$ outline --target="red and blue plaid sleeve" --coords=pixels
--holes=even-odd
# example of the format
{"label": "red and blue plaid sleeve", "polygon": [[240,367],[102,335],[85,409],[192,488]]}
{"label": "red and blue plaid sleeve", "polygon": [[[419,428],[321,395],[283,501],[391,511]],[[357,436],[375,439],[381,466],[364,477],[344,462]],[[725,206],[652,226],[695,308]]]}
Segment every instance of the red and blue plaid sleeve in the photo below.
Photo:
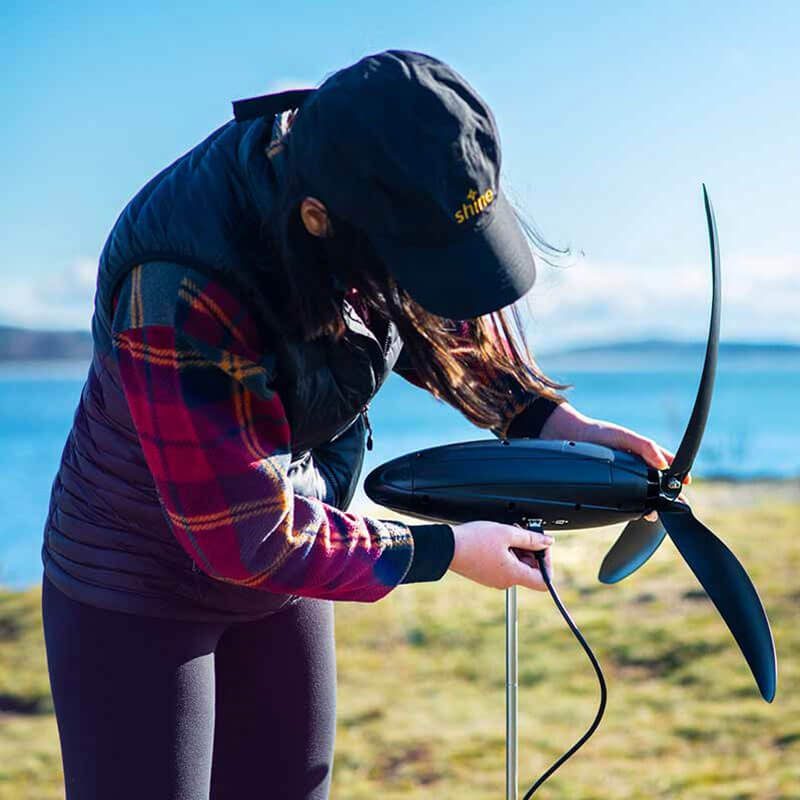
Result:
{"label": "red and blue plaid sleeve", "polygon": [[[376,601],[409,576],[414,558],[414,530],[435,526],[409,526],[399,521],[380,520],[335,508],[316,498],[296,495],[286,473],[291,462],[290,429],[280,397],[271,385],[275,357],[262,352],[258,327],[231,293],[199,273],[169,263],[149,263],[132,270],[118,296],[114,319],[114,344],[125,394],[164,512],[177,539],[201,570],[217,579],[256,589],[338,600]],[[429,536],[419,555],[426,560],[416,580],[434,580],[445,571],[452,556],[452,529],[441,524],[436,530],[438,546],[432,552]],[[430,575],[432,561],[437,575]]]}

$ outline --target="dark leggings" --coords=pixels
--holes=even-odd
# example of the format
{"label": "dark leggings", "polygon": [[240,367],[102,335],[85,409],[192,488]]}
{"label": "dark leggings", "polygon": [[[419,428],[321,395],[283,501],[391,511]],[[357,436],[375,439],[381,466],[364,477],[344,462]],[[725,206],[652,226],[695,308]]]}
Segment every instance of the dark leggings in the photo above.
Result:
{"label": "dark leggings", "polygon": [[73,601],[44,578],[42,600],[47,659],[61,745],[67,800],[142,800],[149,797],[164,800],[324,800],[329,794],[334,749],[336,673],[332,601],[307,599],[258,621],[241,623],[187,622],[113,612]]}

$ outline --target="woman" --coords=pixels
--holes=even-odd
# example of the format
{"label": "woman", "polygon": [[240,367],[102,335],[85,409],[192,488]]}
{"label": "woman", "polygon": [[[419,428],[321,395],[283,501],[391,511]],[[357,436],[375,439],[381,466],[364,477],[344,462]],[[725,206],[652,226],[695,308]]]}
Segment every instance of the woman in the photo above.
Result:
{"label": "woman", "polygon": [[408,525],[347,512],[371,436],[368,403],[393,369],[497,435],[582,439],[630,449],[661,469],[673,456],[645,437],[576,412],[518,344],[502,309],[526,294],[536,276],[530,247],[499,186],[500,144],[492,113],[461,76],[440,61],[418,53],[391,51],[369,57],[331,76],[316,90],[241,101],[232,120],[150,180],[116,221],[101,255],[93,321],[94,357],[54,484],[44,540],[43,614],[50,678],[61,743],[68,798],[325,798],[329,792],[335,728],[334,600],[376,601],[403,583],[438,580],[449,569],[487,586],[545,589],[533,557],[517,558],[508,548],[547,549],[550,537],[491,522]]}

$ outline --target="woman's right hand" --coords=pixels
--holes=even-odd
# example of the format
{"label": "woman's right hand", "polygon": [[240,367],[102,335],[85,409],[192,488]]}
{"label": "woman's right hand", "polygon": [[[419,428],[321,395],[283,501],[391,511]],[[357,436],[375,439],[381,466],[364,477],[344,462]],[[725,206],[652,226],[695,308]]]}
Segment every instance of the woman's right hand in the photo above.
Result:
{"label": "woman's right hand", "polygon": [[554,539],[546,534],[512,525],[482,520],[453,525],[455,545],[454,554],[449,569],[469,579],[486,586],[503,589],[516,585],[540,591],[548,591],[535,558],[531,552],[526,552],[523,560],[512,551],[512,547],[524,551],[545,550],[545,562],[549,576],[553,575],[549,548]]}

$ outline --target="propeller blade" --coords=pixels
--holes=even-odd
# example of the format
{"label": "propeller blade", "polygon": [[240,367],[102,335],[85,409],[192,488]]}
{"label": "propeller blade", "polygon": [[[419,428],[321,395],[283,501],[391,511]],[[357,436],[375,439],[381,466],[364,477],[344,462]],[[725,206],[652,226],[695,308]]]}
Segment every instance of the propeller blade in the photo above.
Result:
{"label": "propeller blade", "polygon": [[604,558],[600,568],[598,577],[601,582],[608,584],[613,584],[625,578],[644,564],[658,548],[666,535],[666,531],[660,521],[651,522],[639,517],[629,522]]}
{"label": "propeller blade", "polygon": [[777,683],[777,668],[775,646],[768,619],[756,590],[743,567],[727,546],[693,515],[687,504],[675,502],[658,512],[663,524],[681,554],[715,605],[737,642],[752,672],[763,698],[770,703],[775,696]]}
{"label": "propeller blade", "polygon": [[712,272],[712,306],[710,324],[704,366],[698,392],[688,425],[674,459],[666,473],[667,480],[675,478],[681,483],[692,467],[704,433],[712,398],[718,356],[721,306],[721,286],[719,248],[714,212],[705,185],[703,185],[704,199],[710,245]]}

